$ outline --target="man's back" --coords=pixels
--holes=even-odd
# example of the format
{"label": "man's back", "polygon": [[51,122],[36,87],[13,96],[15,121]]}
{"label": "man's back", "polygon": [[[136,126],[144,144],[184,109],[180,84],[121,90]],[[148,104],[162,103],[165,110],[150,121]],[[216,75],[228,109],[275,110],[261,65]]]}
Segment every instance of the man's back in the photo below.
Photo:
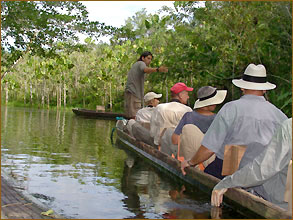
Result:
{"label": "man's back", "polygon": [[[251,192],[285,209],[288,209],[288,204],[284,200],[284,195],[286,187],[287,172],[289,163],[292,158],[292,117],[291,119],[286,120],[279,126],[265,150],[250,163],[230,176],[225,177],[224,179],[215,186],[214,190],[220,190],[225,188],[242,187]],[[213,190],[213,197],[217,199],[218,195]]]}
{"label": "man's back", "polygon": [[141,99],[143,98],[144,90],[144,69],[146,66],[146,64],[142,61],[138,61],[134,64],[133,64],[132,68],[129,70],[128,75],[126,86],[126,90],[130,92],[138,98]]}
{"label": "man's back", "polygon": [[159,146],[159,140],[161,133],[162,132],[164,128],[175,128],[183,116],[186,112],[191,112],[192,110],[190,107],[178,102],[169,102],[171,103],[166,103],[160,104],[155,108],[151,118],[151,136],[154,137],[154,143]]}
{"label": "man's back", "polygon": [[141,109],[137,112],[136,116],[136,120],[137,122],[146,123],[150,123],[151,116],[153,112],[154,108],[155,107],[145,107]]}
{"label": "man's back", "polygon": [[240,99],[228,103],[224,105],[217,115],[206,134],[202,142],[204,146],[215,152],[218,158],[223,159],[225,145],[245,145],[247,148],[239,166],[241,168],[251,161],[262,152],[264,148],[269,142],[276,128],[287,118],[285,114],[273,105],[265,100],[264,96],[248,95],[244,95]]}

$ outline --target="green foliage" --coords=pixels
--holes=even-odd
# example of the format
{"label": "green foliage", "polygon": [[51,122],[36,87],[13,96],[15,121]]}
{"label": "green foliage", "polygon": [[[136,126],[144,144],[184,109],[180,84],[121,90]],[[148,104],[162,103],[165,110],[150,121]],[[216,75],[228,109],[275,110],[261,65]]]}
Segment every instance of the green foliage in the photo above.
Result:
{"label": "green foliage", "polygon": [[[23,54],[23,60],[14,65],[13,73],[9,74],[3,79],[1,83],[9,83],[9,88],[14,95],[9,96],[19,100],[30,99],[30,93],[33,93],[33,103],[41,102],[41,95],[45,96],[45,100],[49,97],[51,106],[57,104],[57,92],[61,87],[63,100],[66,91],[68,105],[95,109],[95,105],[103,105],[107,107],[111,103],[114,111],[123,111],[123,95],[128,71],[143,51],[150,50],[153,54],[152,68],[165,64],[169,69],[168,73],[155,73],[146,75],[145,92],[152,91],[162,93],[164,98],[168,99],[171,85],[180,81],[195,88],[195,92],[202,86],[209,85],[228,90],[228,101],[240,98],[241,90],[232,85],[231,80],[240,77],[249,63],[262,64],[266,66],[269,81],[278,85],[275,90],[268,92],[269,101],[285,112],[290,117],[292,113],[292,73],[292,2],[241,2],[209,1],[205,2],[205,7],[198,7],[198,2],[189,1],[183,2],[175,1],[175,11],[166,7],[161,10],[162,14],[147,14],[146,10],[138,11],[134,16],[127,19],[125,25],[117,30],[106,26],[102,28],[90,26],[87,31],[101,34],[112,33],[111,44],[95,44],[93,36],[85,40],[85,45],[74,43],[73,32],[83,30],[80,25],[87,21],[87,13],[78,2],[65,3],[43,2],[48,17],[52,16],[57,28],[51,33],[47,27],[43,27],[43,20],[24,23],[22,28],[11,20],[5,21],[3,32],[7,31],[10,24],[15,29],[9,35],[13,36],[22,33],[28,34],[28,39],[33,39],[34,30],[30,25],[38,25],[43,28],[44,36],[43,40],[38,41],[40,46],[49,45],[45,39],[52,35],[54,39],[58,39],[58,44],[50,43],[52,48],[44,49],[45,53],[58,51],[57,56],[50,56],[45,59],[40,56],[35,56],[31,53]],[[21,10],[38,14],[40,8],[36,9],[37,2],[4,3],[4,15]],[[2,71],[8,71],[13,64],[15,59],[22,54],[18,48],[12,47],[10,53],[2,49]],[[66,8],[75,7],[80,15],[60,14],[53,8],[58,7]],[[72,24],[70,31],[65,29],[63,35],[58,35],[61,24]],[[30,46],[30,43],[17,38],[20,45]],[[196,98],[194,93],[189,100],[192,106]],[[31,92],[29,88],[30,84],[34,86]],[[15,10],[11,8],[17,6]]]}
{"label": "green foliage", "polygon": [[114,32],[115,29],[102,23],[96,22],[90,22],[88,19],[88,13],[81,2],[71,1],[1,1],[1,38],[2,56],[4,49],[9,51],[10,55],[6,57],[5,61],[0,63],[3,66],[11,67],[14,62],[21,58],[23,54],[29,53],[32,55],[51,57],[55,55],[58,48],[57,43],[64,42],[63,45],[69,48],[73,48],[78,49],[79,45],[73,42],[78,41],[77,33],[86,33],[92,36],[98,37],[102,34],[108,34]]}

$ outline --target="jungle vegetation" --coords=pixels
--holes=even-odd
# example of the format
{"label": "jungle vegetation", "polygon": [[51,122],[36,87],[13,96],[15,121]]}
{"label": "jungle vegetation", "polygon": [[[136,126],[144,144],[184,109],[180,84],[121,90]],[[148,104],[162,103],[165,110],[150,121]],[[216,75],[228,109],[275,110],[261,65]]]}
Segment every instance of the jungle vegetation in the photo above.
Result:
{"label": "jungle vegetation", "polygon": [[[1,92],[2,104],[12,103],[16,105],[35,106],[42,108],[81,107],[95,110],[95,105],[103,105],[113,111],[123,112],[124,89],[127,78],[127,72],[143,51],[147,50],[152,52],[154,56],[151,67],[166,65],[169,69],[168,73],[153,73],[146,77],[145,92],[152,91],[164,94],[162,102],[170,100],[170,87],[177,82],[183,82],[196,89],[190,100],[190,106],[194,105],[196,90],[202,86],[209,85],[228,90],[226,102],[237,99],[241,96],[241,91],[230,83],[235,78],[240,78],[249,63],[262,64],[267,68],[268,81],[278,85],[275,90],[267,92],[266,98],[280,109],[288,116],[292,115],[292,1],[277,2],[251,1],[247,2],[207,1],[204,7],[199,7],[196,1],[174,1],[175,10],[164,6],[155,14],[149,14],[143,9],[127,20],[121,28],[114,28],[103,23],[89,21],[85,6],[81,2],[69,1],[60,2],[54,1],[1,1]],[[85,33],[89,36],[82,44],[78,40],[78,33]],[[110,43],[104,43],[97,40],[101,36],[110,36]]]}

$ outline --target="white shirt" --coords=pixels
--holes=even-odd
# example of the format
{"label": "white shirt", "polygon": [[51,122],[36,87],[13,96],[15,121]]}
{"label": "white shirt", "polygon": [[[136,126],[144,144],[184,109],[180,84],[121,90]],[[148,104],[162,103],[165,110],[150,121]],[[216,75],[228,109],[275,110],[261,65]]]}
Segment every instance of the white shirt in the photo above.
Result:
{"label": "white shirt", "polygon": [[146,107],[141,109],[137,112],[135,120],[138,122],[149,123],[150,123],[152,113],[155,107]]}
{"label": "white shirt", "polygon": [[181,119],[186,112],[191,112],[192,110],[190,107],[178,102],[174,101],[173,102],[160,104],[155,108],[151,117],[150,128],[150,134],[154,139],[154,144],[159,145],[159,142],[161,134],[165,127],[166,128],[175,128],[178,124]]}

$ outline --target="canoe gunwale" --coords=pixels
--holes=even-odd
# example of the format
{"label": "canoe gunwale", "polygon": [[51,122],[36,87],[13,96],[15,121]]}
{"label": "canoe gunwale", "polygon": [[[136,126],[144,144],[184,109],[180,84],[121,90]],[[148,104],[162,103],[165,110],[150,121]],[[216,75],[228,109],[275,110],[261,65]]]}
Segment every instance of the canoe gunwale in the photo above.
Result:
{"label": "canoe gunwale", "polygon": [[[180,165],[180,161],[179,161],[160,151],[149,145],[137,140],[131,136],[122,131],[121,129],[117,128],[117,140],[121,141],[124,145],[148,159],[165,169],[174,174],[184,181],[196,186],[205,191],[211,192],[213,188],[220,180],[215,177],[190,167],[186,168],[186,173],[185,177],[181,172]],[[291,217],[286,210],[270,202],[265,200],[242,189],[238,188],[231,188],[225,193],[224,197],[228,198],[228,203],[233,203],[250,210],[260,216],[265,218],[276,219],[292,219],[292,215]]]}
{"label": "canoe gunwale", "polygon": [[72,110],[77,116],[81,116],[91,118],[102,118],[116,120],[116,117],[122,117],[126,118],[126,116],[125,115],[121,113],[109,112],[100,112],[93,110],[83,109],[77,108],[73,108]]}

